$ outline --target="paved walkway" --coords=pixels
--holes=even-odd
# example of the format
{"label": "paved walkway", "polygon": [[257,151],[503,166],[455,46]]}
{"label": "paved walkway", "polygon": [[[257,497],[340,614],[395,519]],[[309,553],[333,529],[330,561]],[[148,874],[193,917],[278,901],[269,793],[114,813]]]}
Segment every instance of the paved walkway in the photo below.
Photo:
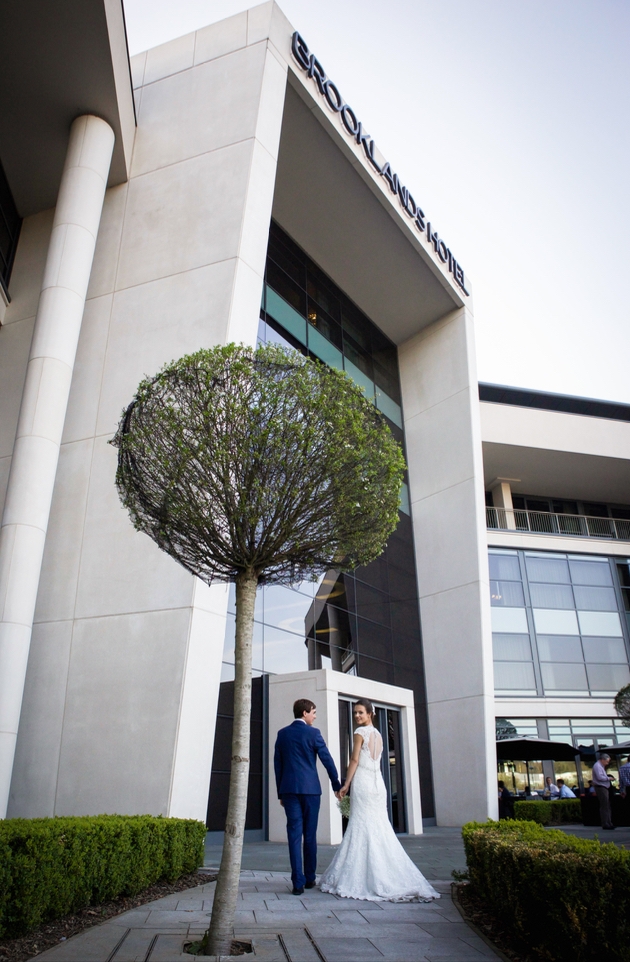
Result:
{"label": "paved walkway", "polygon": [[[292,896],[286,846],[272,843],[252,843],[245,845],[235,937],[252,940],[255,954],[242,957],[267,962],[370,962],[377,959],[398,962],[463,962],[496,960],[496,954],[464,922],[450,899],[450,873],[453,868],[464,869],[465,863],[459,829],[431,829],[419,837],[401,839],[407,851],[442,896],[437,902],[408,904],[372,903],[337,898],[314,889],[299,897]],[[183,953],[184,942],[198,940],[209,925],[215,882],[157,900],[86,931],[36,957],[37,962],[188,962],[194,957]],[[220,846],[207,846],[205,866],[216,867],[220,854]],[[333,855],[334,847],[320,847],[318,867],[324,869]]]}

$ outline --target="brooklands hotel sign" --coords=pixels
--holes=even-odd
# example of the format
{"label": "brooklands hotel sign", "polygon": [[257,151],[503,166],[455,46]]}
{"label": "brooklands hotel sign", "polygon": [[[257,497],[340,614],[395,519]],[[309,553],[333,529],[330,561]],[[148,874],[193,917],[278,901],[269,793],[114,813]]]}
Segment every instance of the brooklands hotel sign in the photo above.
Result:
{"label": "brooklands hotel sign", "polygon": [[363,147],[366,157],[376,172],[386,180],[392,193],[398,196],[399,201],[405,213],[409,216],[420,233],[426,233],[427,240],[434,250],[435,254],[444,265],[448,265],[448,270],[464,294],[470,295],[466,289],[464,271],[446,244],[433,229],[431,224],[408,190],[392,170],[388,161],[381,166],[377,161],[375,155],[376,150],[374,140],[367,134],[350,106],[345,103],[337,87],[327,76],[320,63],[309,50],[302,37],[295,31],[292,40],[292,53],[298,64],[315,83],[331,110],[339,114],[344,128],[355,141]]}

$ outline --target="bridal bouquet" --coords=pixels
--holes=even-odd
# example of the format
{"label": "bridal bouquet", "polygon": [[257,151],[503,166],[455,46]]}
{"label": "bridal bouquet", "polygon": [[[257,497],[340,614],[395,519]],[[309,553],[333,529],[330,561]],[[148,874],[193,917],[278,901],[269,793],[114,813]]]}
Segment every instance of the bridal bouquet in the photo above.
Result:
{"label": "bridal bouquet", "polygon": [[350,798],[348,794],[341,799],[337,800],[337,805],[342,817],[348,819],[350,814]]}

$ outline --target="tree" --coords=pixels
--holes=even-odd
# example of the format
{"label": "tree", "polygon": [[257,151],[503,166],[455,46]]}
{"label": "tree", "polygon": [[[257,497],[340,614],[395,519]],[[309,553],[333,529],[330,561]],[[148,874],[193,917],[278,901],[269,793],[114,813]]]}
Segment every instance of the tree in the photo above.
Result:
{"label": "tree", "polygon": [[144,380],[124,414],[112,443],[118,447],[117,489],[136,529],[145,533],[189,571],[209,584],[216,580],[236,583],[234,715],[231,773],[224,845],[206,950],[211,954],[229,954],[238,890],[247,799],[250,730],[252,642],[255,597],[258,585],[273,583],[289,585],[314,578],[331,567],[346,571],[377,558],[398,521],[399,496],[405,464],[402,453],[381,415],[346,374],[276,346],[253,349],[232,345],[198,352],[165,366],[157,376]]}
{"label": "tree", "polygon": [[630,727],[630,684],[620,688],[614,700],[614,706],[625,727]]}

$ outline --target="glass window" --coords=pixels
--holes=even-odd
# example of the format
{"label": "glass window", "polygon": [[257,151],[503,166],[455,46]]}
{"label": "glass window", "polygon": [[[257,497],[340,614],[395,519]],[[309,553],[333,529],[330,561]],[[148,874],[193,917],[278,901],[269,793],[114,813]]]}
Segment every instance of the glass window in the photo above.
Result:
{"label": "glass window", "polygon": [[504,580],[521,581],[521,575],[518,557],[515,553],[499,553],[491,552],[489,556],[490,578],[498,580]]}
{"label": "glass window", "polygon": [[526,612],[524,608],[492,607],[491,611],[493,632],[520,633],[528,633],[528,627],[527,623]]}
{"label": "glass window", "polygon": [[285,630],[304,635],[305,631],[305,619],[313,603],[312,597],[287,587],[279,585],[268,585],[263,588],[264,595],[263,618],[265,624],[279,627]]}
{"label": "glass window", "polygon": [[536,633],[548,634],[567,635],[576,635],[579,633],[577,620],[575,611],[546,609],[535,609],[533,610]]}
{"label": "glass window", "polygon": [[366,376],[361,370],[346,357],[344,359],[344,367],[346,371],[358,386],[362,388],[369,399],[373,401],[375,389],[373,381]]}
{"label": "glass window", "polygon": [[612,578],[609,564],[607,560],[598,561],[569,556],[569,564],[573,583],[579,585],[612,585]]}
{"label": "glass window", "polygon": [[530,583],[530,594],[533,607],[540,608],[573,609],[575,607],[572,588],[568,585],[555,584],[551,585],[539,584],[534,584]]}
{"label": "glass window", "polygon": [[[276,296],[280,296],[283,302],[288,303],[292,309],[304,318],[306,317],[306,297],[305,293],[287,274],[271,261],[267,263],[266,278],[268,286],[273,289]],[[271,312],[269,297],[269,292],[267,292],[267,310]],[[276,318],[281,321],[281,317]]]}
{"label": "glass window", "polygon": [[538,634],[537,638],[539,654],[541,661],[565,662],[582,662],[583,658],[582,645],[579,637],[574,636],[544,635]]}
{"label": "glass window", "polygon": [[399,405],[393,401],[390,397],[377,387],[376,392],[376,400],[377,408],[397,426],[402,429],[403,425],[402,418],[402,411]]}
{"label": "glass window", "polygon": [[498,661],[522,661],[531,660],[531,647],[529,635],[525,634],[520,635],[516,634],[497,633],[493,633],[493,647],[494,659]]}
{"label": "glass window", "polygon": [[551,555],[545,557],[528,553],[526,555],[526,564],[528,577],[531,581],[540,582],[566,584],[570,584],[569,569],[567,560],[565,556]]}
{"label": "glass window", "polygon": [[332,344],[327,338],[311,325],[309,325],[308,334],[308,346],[310,351],[320,360],[329,366],[341,370],[343,369],[343,360],[341,351]]}
{"label": "glass window", "polygon": [[627,661],[627,657],[625,645],[622,638],[583,637],[583,644],[585,660],[592,663],[622,663]]}
{"label": "glass window", "polygon": [[618,612],[586,611],[579,611],[578,614],[581,634],[595,636],[618,637],[622,637],[622,630]]}
{"label": "glass window", "polygon": [[264,625],[264,671],[268,673],[282,673],[304,671],[308,669],[308,653],[304,635],[294,634],[276,627]]}
{"label": "glass window", "polygon": [[607,693],[615,693],[622,687],[630,682],[630,670],[627,664],[623,665],[588,665],[588,674],[591,690],[596,691],[601,691]]}
{"label": "glass window", "polygon": [[305,318],[296,310],[282,297],[268,286],[266,294],[266,305],[267,313],[271,315],[274,319],[302,344],[306,346],[306,331],[307,323]]}
{"label": "glass window", "polygon": [[546,692],[553,691],[582,691],[588,689],[585,667],[581,664],[552,664],[546,663],[541,665],[541,670],[544,688]]}
{"label": "glass window", "polygon": [[490,586],[491,604],[496,606],[511,607],[525,606],[522,584],[519,582],[507,582],[491,581]]}
{"label": "glass window", "polygon": [[576,606],[579,609],[589,611],[617,611],[617,601],[614,589],[611,587],[585,587],[576,585],[573,590],[575,594]]}
{"label": "glass window", "polygon": [[496,691],[522,691],[536,693],[533,666],[531,662],[522,663],[510,662],[494,662],[494,686]]}

